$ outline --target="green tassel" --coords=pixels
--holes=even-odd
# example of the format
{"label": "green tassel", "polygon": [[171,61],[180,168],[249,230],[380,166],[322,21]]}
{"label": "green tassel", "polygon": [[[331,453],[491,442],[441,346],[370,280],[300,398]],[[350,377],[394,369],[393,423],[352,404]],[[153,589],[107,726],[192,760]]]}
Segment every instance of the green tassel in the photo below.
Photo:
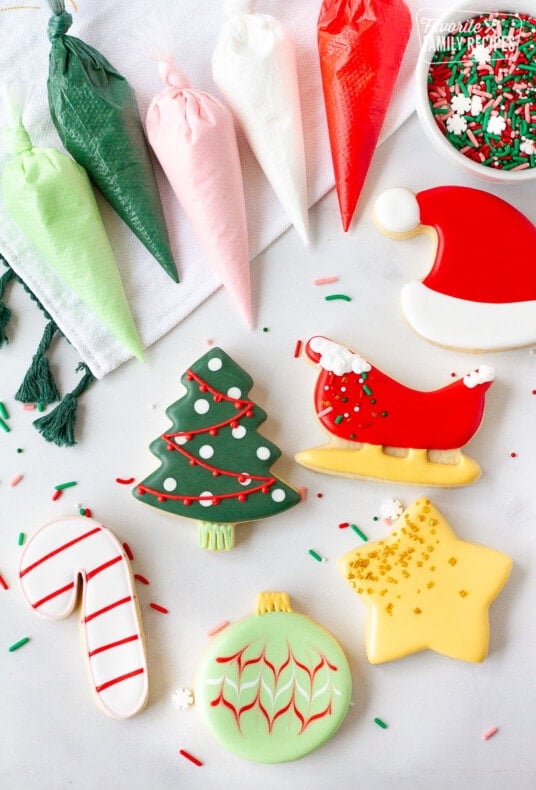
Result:
{"label": "green tassel", "polygon": [[[9,339],[6,333],[6,328],[11,317],[11,311],[1,300],[0,302],[0,348],[5,344],[9,343]],[[0,278],[0,299],[2,299],[6,288],[9,282],[14,278],[14,272],[9,268]]]}
{"label": "green tassel", "polygon": [[87,366],[82,362],[76,370],[85,369],[85,374],[75,389],[64,397],[61,403],[50,413],[34,421],[34,426],[48,442],[52,442],[59,446],[72,446],[76,444],[74,432],[77,419],[77,402],[81,394],[86,391],[95,378]]}
{"label": "green tassel", "polygon": [[15,395],[15,399],[24,403],[39,403],[47,405],[60,399],[60,395],[50,369],[49,362],[45,354],[49,347],[57,328],[54,322],[50,321],[46,327],[41,341],[23,381]]}

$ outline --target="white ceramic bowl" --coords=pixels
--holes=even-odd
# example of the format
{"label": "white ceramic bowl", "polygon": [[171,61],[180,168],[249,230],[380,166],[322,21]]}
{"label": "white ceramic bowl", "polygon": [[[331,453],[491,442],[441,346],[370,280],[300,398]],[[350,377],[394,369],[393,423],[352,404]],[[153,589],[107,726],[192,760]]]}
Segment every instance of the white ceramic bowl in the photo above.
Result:
{"label": "white ceramic bowl", "polygon": [[436,123],[428,101],[427,79],[430,64],[435,51],[434,41],[436,36],[448,29],[447,25],[465,20],[480,14],[500,11],[510,13],[521,13],[536,16],[536,0],[504,0],[497,2],[490,0],[468,0],[448,11],[436,21],[424,39],[419,56],[416,70],[417,112],[424,130],[437,149],[455,164],[488,181],[508,183],[519,183],[536,179],[536,167],[519,171],[506,171],[479,164],[458,151],[441,131]]}

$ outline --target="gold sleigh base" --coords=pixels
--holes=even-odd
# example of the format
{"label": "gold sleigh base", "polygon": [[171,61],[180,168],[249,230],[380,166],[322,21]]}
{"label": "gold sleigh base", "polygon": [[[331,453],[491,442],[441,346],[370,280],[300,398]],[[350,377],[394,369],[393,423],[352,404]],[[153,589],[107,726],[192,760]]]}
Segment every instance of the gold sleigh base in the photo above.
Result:
{"label": "gold sleigh base", "polygon": [[335,439],[328,444],[300,452],[295,456],[298,463],[317,472],[342,476],[390,481],[402,483],[450,487],[467,485],[477,480],[480,476],[481,471],[478,464],[459,450],[440,451],[421,449],[391,448],[368,444],[362,444]]}

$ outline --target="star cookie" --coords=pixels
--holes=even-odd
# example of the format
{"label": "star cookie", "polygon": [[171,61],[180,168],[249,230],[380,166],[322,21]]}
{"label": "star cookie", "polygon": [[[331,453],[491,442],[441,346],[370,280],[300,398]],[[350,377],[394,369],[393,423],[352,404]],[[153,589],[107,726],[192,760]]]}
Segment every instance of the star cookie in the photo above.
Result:
{"label": "star cookie", "polygon": [[347,553],[339,561],[340,572],[367,605],[366,648],[368,659],[373,664],[394,660],[425,649],[430,649],[453,658],[480,663],[487,655],[489,640],[488,608],[506,583],[513,563],[508,556],[487,547],[458,539],[446,520],[428,499],[421,498],[408,507],[395,523],[389,537]]}

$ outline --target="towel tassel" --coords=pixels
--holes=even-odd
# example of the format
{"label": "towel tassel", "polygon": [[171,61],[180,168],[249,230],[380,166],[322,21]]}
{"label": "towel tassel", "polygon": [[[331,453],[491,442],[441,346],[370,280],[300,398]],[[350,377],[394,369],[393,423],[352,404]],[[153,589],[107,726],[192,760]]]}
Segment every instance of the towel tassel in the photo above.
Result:
{"label": "towel tassel", "polygon": [[47,323],[40,343],[22,383],[15,395],[15,399],[24,403],[38,403],[46,406],[60,399],[60,395],[50,369],[49,361],[45,354],[58,327],[52,320]]}
{"label": "towel tassel", "polygon": [[88,388],[95,378],[85,363],[80,363],[75,370],[85,370],[84,375],[73,391],[67,394],[54,410],[48,414],[34,421],[34,426],[48,442],[52,442],[59,446],[72,446],[76,444],[74,433],[77,417],[77,411],[78,399]]}
{"label": "towel tassel", "polygon": [[5,344],[9,343],[9,339],[6,333],[7,326],[11,317],[11,310],[6,306],[2,300],[7,286],[14,277],[13,271],[9,268],[0,278],[0,348]]}

